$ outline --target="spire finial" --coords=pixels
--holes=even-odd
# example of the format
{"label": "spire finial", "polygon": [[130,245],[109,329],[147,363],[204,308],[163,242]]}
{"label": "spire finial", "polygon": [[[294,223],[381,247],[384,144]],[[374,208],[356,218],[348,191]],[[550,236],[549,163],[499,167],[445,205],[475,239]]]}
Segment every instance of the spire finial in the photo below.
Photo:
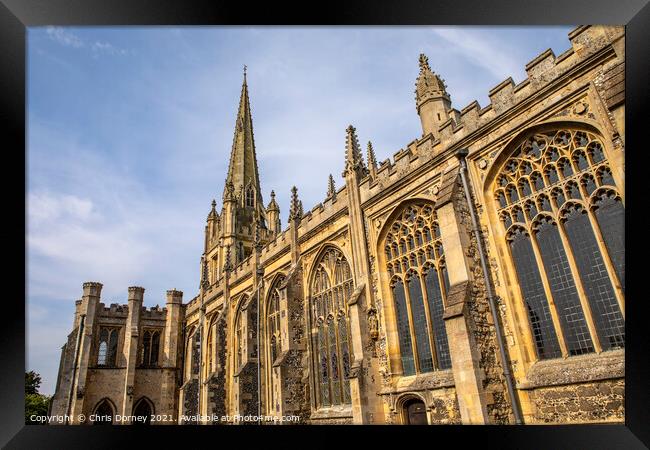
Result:
{"label": "spire finial", "polygon": [[229,245],[228,244],[225,257],[225,261],[223,270],[225,273],[229,273],[232,271],[231,256],[231,246]]}
{"label": "spire finial", "polygon": [[279,211],[279,206],[276,201],[275,199],[276,195],[274,191],[272,190],[270,195],[271,199],[267,207],[267,211]]}
{"label": "spire finial", "polygon": [[299,221],[302,217],[302,206],[297,194],[298,190],[294,185],[291,190],[292,195],[291,198],[289,217],[289,221],[295,220]]}
{"label": "spire finial", "polygon": [[211,204],[213,211],[216,207],[216,201],[214,198],[211,203]]}
{"label": "spire finial", "polygon": [[376,159],[371,141],[368,141],[367,152],[368,167],[370,174],[372,178],[375,178],[377,173],[377,164]]}
{"label": "spire finial", "polygon": [[206,291],[209,287],[210,283],[209,284],[208,266],[207,261],[205,257],[202,257],[202,273],[201,288]]}
{"label": "spire finial", "polygon": [[246,82],[247,70],[247,66],[245,63],[243,66],[243,70],[244,82]]}
{"label": "spire finial", "polygon": [[329,174],[328,182],[327,199],[331,198],[334,199],[336,198],[336,193],[335,182],[333,177],[332,174]]}
{"label": "spire finial", "polygon": [[346,160],[345,169],[342,176],[345,176],[349,171],[355,172],[362,178],[365,174],[365,167],[359,146],[355,127],[349,125],[346,130]]}
{"label": "spire finial", "polygon": [[427,71],[431,71],[428,61],[428,57],[423,53],[422,52],[419,56],[419,60],[420,72]]}
{"label": "spire finial", "polygon": [[254,240],[254,247],[258,253],[259,252],[260,252],[263,246],[262,241],[261,243],[260,224],[259,219],[255,219]]}

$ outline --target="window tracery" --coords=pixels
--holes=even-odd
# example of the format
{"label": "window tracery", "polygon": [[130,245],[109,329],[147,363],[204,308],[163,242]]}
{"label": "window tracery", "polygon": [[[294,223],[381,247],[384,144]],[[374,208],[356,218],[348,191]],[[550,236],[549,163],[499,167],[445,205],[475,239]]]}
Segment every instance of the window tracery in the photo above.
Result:
{"label": "window tracery", "polygon": [[344,404],[350,404],[351,398],[349,377],[351,361],[350,357],[347,304],[353,292],[353,279],[349,265],[343,254],[337,248],[330,247],[320,256],[313,273],[311,287],[311,320],[315,337],[314,348],[314,365],[317,370],[319,390],[317,403],[320,407]]}
{"label": "window tracery", "polygon": [[117,345],[119,329],[114,327],[101,327],[99,335],[98,356],[97,363],[98,366],[109,367],[113,367],[116,365]]}
{"label": "window tracery", "polygon": [[282,274],[275,279],[275,280],[269,291],[266,326],[267,334],[267,360],[269,361],[267,370],[269,390],[270,410],[277,411],[279,407],[279,400],[277,394],[277,387],[276,385],[279,381],[274,374],[273,366],[279,356],[282,347],[281,342],[280,304],[280,294],[279,289],[285,278]]}
{"label": "window tracery", "polygon": [[[581,130],[561,129],[532,135],[519,145],[505,163],[495,185],[494,196],[499,217],[506,231],[509,248],[528,316],[538,359],[561,357],[564,351],[569,355],[594,352],[597,345],[604,350],[624,347],[624,319],[615,288],[616,278],[624,290],[624,208],[608,164],[602,142],[595,134]],[[515,185],[520,186],[519,197],[509,194]],[[606,261],[611,261],[612,271],[608,270]],[[590,328],[597,332],[592,336]],[[528,191],[527,184],[534,188]]]}
{"label": "window tracery", "polygon": [[[391,278],[391,290],[393,297],[403,375],[409,375],[451,368],[451,363],[446,332],[443,317],[445,295],[449,288],[449,284],[440,232],[433,206],[426,201],[418,201],[403,208],[391,225],[383,243],[388,274]],[[504,183],[508,190],[498,192],[504,198],[518,198],[515,186]],[[394,245],[402,242],[411,242],[412,246]]]}
{"label": "window tracery", "polygon": [[146,329],[143,334],[142,344],[140,358],[140,365],[144,367],[154,367],[158,365],[160,341],[160,330],[154,330]]}

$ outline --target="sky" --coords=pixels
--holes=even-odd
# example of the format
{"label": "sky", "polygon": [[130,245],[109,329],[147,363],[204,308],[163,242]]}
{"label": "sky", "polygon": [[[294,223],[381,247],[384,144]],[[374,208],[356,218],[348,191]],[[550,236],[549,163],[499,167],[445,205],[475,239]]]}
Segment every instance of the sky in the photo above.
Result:
{"label": "sky", "polygon": [[128,286],[145,286],[145,306],[165,305],[165,291],[172,288],[183,290],[185,303],[197,293],[205,222],[213,197],[220,209],[242,80],[242,69],[246,64],[258,163],[265,205],[274,189],[281,209],[282,226],[286,228],[291,186],[296,184],[306,212],[326,197],[328,173],[341,188],[346,126],[354,125],[363,150],[370,139],[380,162],[423,135],[413,96],[420,52],[427,54],[431,68],[446,80],[453,107],[460,110],[474,100],[487,106],[489,90],[510,76],[518,83],[526,79],[525,64],[550,47],[557,56],[571,47],[567,35],[573,27],[48,27],[28,28],[27,95],[27,284],[26,288],[27,368],[43,375],[42,394],[54,393],[61,348],[72,329],[75,301],[81,297],[84,281],[103,282],[102,302],[126,304]]}

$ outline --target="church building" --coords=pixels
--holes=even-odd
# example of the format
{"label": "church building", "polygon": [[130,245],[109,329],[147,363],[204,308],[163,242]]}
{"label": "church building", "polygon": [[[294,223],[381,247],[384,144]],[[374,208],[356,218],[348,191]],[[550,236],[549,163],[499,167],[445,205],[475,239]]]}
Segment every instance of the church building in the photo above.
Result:
{"label": "church building", "polygon": [[[70,415],[69,423],[136,423],[135,415],[153,424],[554,424],[624,423],[625,271],[624,225],[625,75],[624,26],[581,26],[569,33],[570,48],[557,57],[550,48],[525,65],[527,78],[516,85],[510,77],[489,91],[490,104],[482,107],[475,101],[457,110],[445,84],[425,56],[420,54],[414,104],[423,132],[385,161],[377,162],[371,142],[359,144],[354,126],[341,131],[341,167],[345,185],[336,187],[332,176],[323,176],[323,201],[304,210],[298,188],[262,198],[248,86],[244,73],[228,170],[219,204],[213,200],[206,221],[197,292],[167,291],[166,307],[143,307],[144,287],[129,287],[127,304],[102,304],[100,282],[84,282],[82,298],[76,301],[73,327],[63,348],[51,414]],[[284,217],[275,195],[291,196],[290,209]]]}

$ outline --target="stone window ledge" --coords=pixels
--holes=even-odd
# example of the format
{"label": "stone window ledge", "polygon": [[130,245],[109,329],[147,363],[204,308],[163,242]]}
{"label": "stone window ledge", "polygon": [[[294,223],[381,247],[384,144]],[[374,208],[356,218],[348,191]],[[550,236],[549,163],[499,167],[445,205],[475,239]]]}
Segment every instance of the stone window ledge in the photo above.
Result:
{"label": "stone window ledge", "polygon": [[436,371],[404,377],[398,377],[394,387],[385,388],[378,394],[382,395],[391,394],[396,394],[405,392],[429,390],[454,387],[455,385],[452,369]]}
{"label": "stone window ledge", "polygon": [[518,389],[532,389],[540,387],[563,385],[625,377],[625,366],[624,349],[603,352],[599,354],[590,354],[550,360],[539,361],[533,364],[528,371],[526,379],[516,385]]}
{"label": "stone window ledge", "polygon": [[351,418],[353,417],[351,405],[340,406],[326,407],[320,408],[312,413],[309,420],[329,419],[336,418]]}

